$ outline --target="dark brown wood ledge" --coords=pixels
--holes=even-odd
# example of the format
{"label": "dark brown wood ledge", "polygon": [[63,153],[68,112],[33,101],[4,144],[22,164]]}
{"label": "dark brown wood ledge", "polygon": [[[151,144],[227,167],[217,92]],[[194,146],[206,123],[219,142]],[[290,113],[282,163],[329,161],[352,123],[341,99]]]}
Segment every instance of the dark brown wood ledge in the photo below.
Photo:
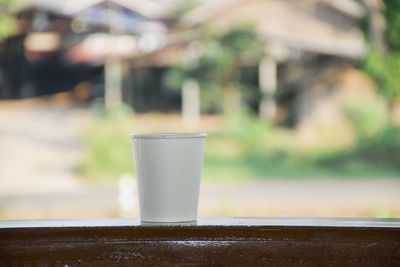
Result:
{"label": "dark brown wood ledge", "polygon": [[0,266],[298,266],[400,266],[400,219],[361,219],[339,218],[200,218],[196,223],[159,225],[142,223],[137,219],[116,218],[110,219],[42,220],[12,221],[0,221]]}

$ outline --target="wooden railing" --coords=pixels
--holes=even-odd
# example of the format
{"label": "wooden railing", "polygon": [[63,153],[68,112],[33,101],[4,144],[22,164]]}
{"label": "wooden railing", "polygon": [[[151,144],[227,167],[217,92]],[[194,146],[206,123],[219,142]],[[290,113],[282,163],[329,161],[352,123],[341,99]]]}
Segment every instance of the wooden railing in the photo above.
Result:
{"label": "wooden railing", "polygon": [[120,219],[41,220],[19,221],[0,221],[0,266],[213,266],[347,266],[400,266],[400,219],[395,219],[276,218],[199,218],[197,223],[161,225],[153,224],[141,224],[138,219]]}

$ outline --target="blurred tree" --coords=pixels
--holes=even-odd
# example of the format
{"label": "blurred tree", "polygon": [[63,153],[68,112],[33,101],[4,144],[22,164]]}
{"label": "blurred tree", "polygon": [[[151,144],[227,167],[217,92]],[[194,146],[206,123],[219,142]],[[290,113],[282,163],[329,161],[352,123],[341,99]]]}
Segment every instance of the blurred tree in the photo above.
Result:
{"label": "blurred tree", "polygon": [[365,27],[363,27],[366,38],[369,40],[371,44],[368,52],[362,63],[362,69],[378,83],[380,92],[383,95],[389,100],[400,99],[400,20],[400,1],[384,0],[383,2],[385,5],[384,17],[386,21],[385,49],[382,49],[382,46],[377,44],[374,40],[373,33]]}
{"label": "blurred tree", "polygon": [[188,50],[192,50],[191,55],[186,60],[172,67],[164,77],[164,81],[167,87],[172,89],[179,90],[186,79],[193,79],[199,82],[201,90],[201,102],[202,110],[210,112],[218,112],[222,110],[226,113],[237,108],[240,104],[240,69],[241,61],[250,59],[256,61],[260,56],[262,51],[257,40],[257,36],[253,27],[248,25],[239,25],[222,34],[210,34],[204,39],[202,43],[194,43],[189,46]]}
{"label": "blurred tree", "polygon": [[10,13],[14,11],[21,6],[22,1],[18,0],[2,0],[0,3],[0,42],[4,39],[16,32],[16,28],[17,24],[16,18],[11,14]]}
{"label": "blurred tree", "polygon": [[174,6],[170,13],[170,14],[168,18],[168,24],[169,24],[174,27],[179,27],[179,22],[183,15],[199,5],[199,4],[198,0],[179,0]]}
{"label": "blurred tree", "polygon": [[370,50],[364,60],[362,68],[367,74],[375,80],[379,86],[379,92],[389,100],[394,100],[400,98],[400,53],[397,51],[391,51],[385,54],[381,53],[377,51],[372,47],[370,47]]}
{"label": "blurred tree", "polygon": [[385,13],[385,17],[387,21],[387,37],[390,50],[391,49],[395,51],[400,52],[400,1],[392,0],[384,0],[386,7]]}

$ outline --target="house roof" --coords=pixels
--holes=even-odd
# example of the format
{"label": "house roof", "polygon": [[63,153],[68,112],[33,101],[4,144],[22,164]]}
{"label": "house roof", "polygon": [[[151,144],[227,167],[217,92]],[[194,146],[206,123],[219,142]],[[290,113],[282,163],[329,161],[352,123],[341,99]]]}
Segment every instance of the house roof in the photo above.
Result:
{"label": "house roof", "polygon": [[22,10],[29,8],[39,8],[45,10],[51,11],[55,13],[67,15],[72,16],[81,11],[90,7],[104,3],[113,3],[117,5],[121,6],[134,12],[149,19],[156,19],[160,18],[165,15],[164,10],[161,5],[156,2],[149,0],[69,0],[63,1],[41,0],[28,0]]}
{"label": "house roof", "polygon": [[37,11],[53,14],[71,19],[75,19],[75,25],[83,24],[90,31],[96,32],[98,31],[109,30],[117,33],[142,34],[149,32],[166,32],[166,27],[164,23],[160,18],[162,9],[149,0],[141,0],[141,2],[134,0],[69,0],[61,2],[46,0],[30,0],[17,13],[18,16]]}
{"label": "house roof", "polygon": [[199,25],[206,25],[210,28],[217,30],[229,30],[232,26],[243,23],[249,23],[254,24],[259,35],[264,40],[278,42],[292,48],[305,50],[319,53],[354,58],[360,58],[364,53],[365,48],[363,36],[357,27],[353,27],[349,29],[342,29],[331,24],[316,16],[313,11],[317,3],[327,4],[351,20],[355,20],[362,15],[362,7],[354,1],[350,0],[329,1],[325,0],[304,0],[300,1],[288,0],[225,0],[218,5],[214,4],[206,4],[199,7],[186,14],[182,19],[181,24],[186,27],[195,27]]}
{"label": "house roof", "polygon": [[120,6],[130,10],[140,15],[149,19],[157,19],[165,15],[161,6],[157,3],[150,0],[70,0],[66,1],[64,7],[67,12],[72,13],[77,13],[92,6],[101,4],[106,3],[113,3]]}
{"label": "house roof", "polygon": [[357,2],[352,0],[337,0],[333,1],[329,0],[318,0],[334,8],[343,13],[353,17],[356,18],[360,18],[365,15],[365,11],[363,7]]}

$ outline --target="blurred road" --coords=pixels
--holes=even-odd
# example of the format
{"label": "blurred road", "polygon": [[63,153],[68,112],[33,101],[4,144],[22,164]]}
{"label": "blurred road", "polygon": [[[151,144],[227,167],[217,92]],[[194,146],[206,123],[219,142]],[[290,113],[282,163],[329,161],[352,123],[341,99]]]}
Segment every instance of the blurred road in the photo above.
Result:
{"label": "blurred road", "polygon": [[82,132],[85,126],[90,119],[90,113],[87,109],[79,108],[73,108],[65,103],[51,102],[40,99],[8,101],[0,101],[0,195],[9,194],[52,192],[69,192],[76,191],[81,187],[81,183],[74,173],[74,169],[78,164],[82,156],[83,148],[81,140]]}
{"label": "blurred road", "polygon": [[[101,186],[84,183],[74,171],[79,163],[84,151],[81,138],[85,127],[92,118],[91,112],[87,109],[43,100],[0,102],[0,219],[66,218],[71,217],[105,217],[118,216],[118,193],[116,185]],[[343,179],[266,179],[242,181],[203,181],[201,191],[199,210],[199,216],[306,216],[365,217],[400,217],[400,179]],[[131,216],[138,216],[137,208],[131,212]]]}
{"label": "blurred road", "polygon": [[200,215],[207,216],[289,216],[336,217],[400,217],[400,179],[334,179],[322,178],[320,179],[283,179],[238,181],[234,183],[225,182],[211,183],[203,183],[200,202]]}
{"label": "blurred road", "polygon": [[[322,179],[320,180],[286,180],[281,181],[267,180],[254,180],[238,182],[202,182],[199,207],[199,216],[240,216],[249,217],[253,216],[344,217],[400,217],[400,180],[336,180]],[[0,196],[0,219],[65,218],[106,217],[113,217],[118,216],[118,192],[116,187],[90,188],[74,192],[34,194],[4,195]],[[137,202],[134,209],[129,215],[133,217],[138,217]]]}

